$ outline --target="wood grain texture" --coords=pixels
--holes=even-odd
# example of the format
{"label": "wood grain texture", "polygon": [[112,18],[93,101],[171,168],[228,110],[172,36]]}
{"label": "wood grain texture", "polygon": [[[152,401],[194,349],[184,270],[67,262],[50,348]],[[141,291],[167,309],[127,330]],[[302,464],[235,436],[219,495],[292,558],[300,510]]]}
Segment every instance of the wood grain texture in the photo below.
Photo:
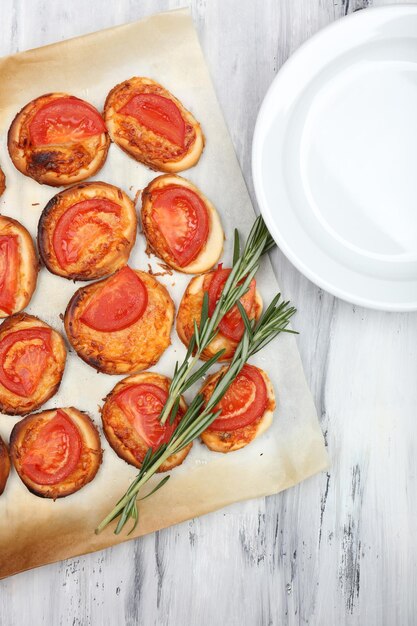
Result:
{"label": "wood grain texture", "polygon": [[[113,549],[28,572],[0,582],[0,623],[6,625],[135,624],[180,626],[236,625],[413,625],[417,618],[417,448],[415,430],[415,409],[417,402],[417,315],[374,312],[349,305],[323,292],[300,275],[278,250],[272,254],[277,277],[286,296],[294,300],[299,310],[295,324],[301,332],[298,341],[307,377],[315,398],[332,459],[331,469],[278,496],[243,503]],[[251,140],[257,111],[271,80],[286,58],[306,39],[328,23],[358,9],[393,2],[357,0],[194,0],[190,5],[218,95],[249,189],[253,195],[250,167]],[[120,0],[110,5],[99,0],[63,2],[52,0],[1,0],[0,55],[6,54],[140,18],[148,14],[184,5],[184,0]]]}

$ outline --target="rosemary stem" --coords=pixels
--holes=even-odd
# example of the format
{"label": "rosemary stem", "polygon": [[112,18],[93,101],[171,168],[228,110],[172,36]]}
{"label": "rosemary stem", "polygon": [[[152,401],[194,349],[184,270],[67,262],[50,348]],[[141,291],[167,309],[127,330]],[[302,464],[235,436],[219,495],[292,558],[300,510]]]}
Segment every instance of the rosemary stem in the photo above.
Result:
{"label": "rosemary stem", "polygon": [[95,530],[95,533],[98,534],[114,519],[118,516],[127,504],[132,497],[133,493],[137,494],[142,485],[145,483],[148,478],[148,473],[144,473],[142,478],[136,483],[134,488],[130,493],[126,493],[123,497],[113,509],[100,523]]}
{"label": "rosemary stem", "polygon": [[159,457],[158,461],[154,462],[150,468],[144,472],[141,478],[137,478],[135,484],[128,491],[113,509],[102,521],[95,530],[95,534],[99,534],[114,518],[118,516],[125,507],[132,499],[136,497],[142,486],[156,473],[159,468],[167,459],[172,454],[172,450],[168,447],[164,454]]}
{"label": "rosemary stem", "polygon": [[[141,489],[171,455],[175,454],[191,443],[220,415],[221,409],[215,409],[249,358],[265,346],[281,332],[295,332],[286,328],[295,310],[288,302],[280,302],[280,293],[275,296],[267,309],[258,321],[250,320],[239,299],[247,292],[259,266],[261,255],[272,247],[273,242],[262,219],[258,217],[252,228],[243,252],[240,256],[239,236],[235,233],[235,248],[233,256],[233,265],[213,312],[209,315],[208,293],[204,294],[199,324],[194,321],[194,333],[190,341],[186,356],[181,364],[177,362],[166,403],[159,418],[163,425],[178,408],[181,395],[204,375],[225,351],[219,351],[205,364],[192,373],[203,353],[217,333],[220,320],[235,304],[239,308],[245,327],[244,334],[236,349],[230,364],[218,380],[209,399],[205,402],[202,393],[196,395],[174,430],[168,442],[155,449],[149,448],[142,462],[142,468],[123,496],[108,515],[104,518],[95,531],[98,535],[111,521],[120,518],[114,533],[119,534],[129,519],[135,520],[131,533],[138,523],[139,515],[136,498]],[[169,476],[160,481],[145,497],[149,496],[166,483]]]}
{"label": "rosemary stem", "polygon": [[[190,359],[191,355],[187,354],[186,358],[174,376],[169,391],[169,396],[161,412],[159,419],[161,424],[165,424],[171,414],[173,408],[183,392],[190,374],[200,358],[204,351],[216,335],[220,321],[232,308],[247,291],[251,281],[259,267],[260,259],[263,253],[267,251],[273,244],[270,236],[262,218],[258,216],[250,232],[243,252],[239,256],[239,250],[234,252],[233,264],[229,275],[223,287],[222,293],[211,315],[204,317],[204,321],[200,319],[199,327],[197,327],[191,341],[195,341],[194,357]],[[239,241],[237,230],[234,237]]]}
{"label": "rosemary stem", "polygon": [[160,420],[161,424],[164,424],[170,415],[176,400],[181,395],[181,391],[190,371],[194,368],[201,354],[198,350],[193,358],[189,361],[183,375],[179,378],[176,384],[170,389],[170,393],[161,415]]}

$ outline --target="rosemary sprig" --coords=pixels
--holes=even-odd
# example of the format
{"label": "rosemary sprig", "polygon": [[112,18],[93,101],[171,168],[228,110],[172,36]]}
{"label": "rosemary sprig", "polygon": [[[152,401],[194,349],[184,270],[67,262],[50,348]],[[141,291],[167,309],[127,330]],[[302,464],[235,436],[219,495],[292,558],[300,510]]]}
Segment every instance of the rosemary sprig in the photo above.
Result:
{"label": "rosemary sprig", "polygon": [[[118,535],[131,517],[134,522],[129,534],[135,529],[139,521],[138,502],[137,497],[140,490],[158,470],[168,457],[180,451],[196,438],[218,417],[221,411],[214,409],[247,361],[252,356],[276,337],[281,332],[295,332],[287,328],[289,322],[296,310],[287,302],[280,302],[281,297],[279,293],[273,300],[265,312],[257,322],[249,319],[243,307],[239,307],[245,323],[245,331],[228,368],[218,381],[209,400],[204,407],[204,397],[200,394],[195,397],[167,443],[162,445],[155,450],[149,449],[142,464],[141,470],[126,492],[113,509],[98,526],[95,532],[99,533],[112,521],[119,518],[115,531]],[[165,476],[146,497],[150,496],[167,482],[170,476]]]}
{"label": "rosemary sprig", "polygon": [[208,361],[200,366],[198,370],[192,373],[199,359],[204,351],[217,334],[218,325],[223,317],[239,300],[247,291],[251,282],[259,267],[260,257],[275,245],[261,215],[255,221],[248,238],[242,254],[240,252],[240,243],[237,229],[235,232],[232,270],[225,284],[221,295],[211,316],[208,315],[208,294],[204,293],[201,316],[199,326],[194,320],[194,333],[190,341],[186,356],[180,365],[177,361],[169,390],[168,399],[161,413],[160,420],[163,425],[170,415],[171,422],[175,419],[181,395],[193,384],[204,375],[213,364],[220,358],[224,351],[219,351]]}

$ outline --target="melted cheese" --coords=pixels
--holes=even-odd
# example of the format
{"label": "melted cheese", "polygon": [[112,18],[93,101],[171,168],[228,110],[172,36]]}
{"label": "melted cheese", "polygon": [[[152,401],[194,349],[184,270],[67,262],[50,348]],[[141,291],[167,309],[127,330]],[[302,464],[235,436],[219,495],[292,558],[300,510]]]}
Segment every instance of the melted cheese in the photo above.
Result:
{"label": "melted cheese", "polygon": [[[114,143],[136,160],[143,163],[153,169],[173,173],[179,172],[189,168],[196,164],[200,157],[204,147],[204,138],[200,125],[193,116],[182,104],[178,99],[156,82],[150,79],[141,77],[133,77],[114,87],[107,96],[104,109],[105,120],[110,136]],[[174,147],[162,137],[153,133],[128,117],[117,112],[123,107],[134,93],[138,93],[151,86],[151,91],[171,100],[176,104],[186,124],[193,129],[195,136],[194,140],[186,152],[178,157],[173,151],[171,159],[167,154]],[[157,146],[166,148],[159,157],[154,153]],[[153,151],[146,150],[146,142],[152,146]],[[147,142],[141,141],[142,135],[146,138]]]}
{"label": "melted cheese", "polygon": [[15,117],[9,130],[8,137],[8,150],[14,165],[21,173],[32,178],[40,183],[55,186],[74,184],[92,176],[104,165],[110,143],[110,138],[106,132],[86,138],[77,142],[73,142],[56,146],[43,146],[32,148],[29,139],[29,123],[37,111],[49,101],[68,96],[68,94],[60,93],[53,93],[44,95],[28,103]]}
{"label": "melted cheese", "polygon": [[55,409],[28,416],[15,425],[10,436],[10,455],[16,470],[22,481],[31,492],[38,496],[55,499],[69,495],[78,491],[94,478],[102,461],[102,454],[100,438],[97,428],[88,415],[72,407],[67,407],[62,409],[77,427],[82,441],[82,449],[77,468],[66,478],[55,485],[41,485],[35,482],[21,471],[21,461],[19,450],[24,443],[27,430],[42,419],[45,423],[56,415]]}
{"label": "melted cheese", "polygon": [[59,387],[64,371],[66,359],[66,350],[64,341],[60,334],[38,318],[34,316],[30,316],[24,313],[20,313],[8,318],[0,327],[0,340],[11,332],[38,327],[48,328],[52,331],[51,334],[52,348],[50,357],[48,359],[48,364],[41,378],[37,387],[30,396],[24,397],[17,395],[5,387],[0,382],[0,412],[7,413],[13,415],[24,415],[37,409],[56,393]]}
{"label": "melted cheese", "polygon": [[[142,197],[142,221],[144,233],[155,253],[169,265],[180,272],[188,274],[199,274],[210,270],[218,261],[223,251],[224,239],[224,233],[218,212],[214,206],[200,190],[189,181],[179,176],[163,175],[153,180],[144,191]],[[147,198],[148,192],[152,193],[155,189],[159,189],[169,185],[180,185],[192,191],[201,198],[208,210],[209,222],[209,231],[207,241],[198,255],[191,263],[185,266],[179,266],[172,257],[167,255],[162,247],[158,247],[158,237],[153,236],[152,227],[153,224],[151,220],[147,219],[148,213],[151,208],[151,203]]]}
{"label": "melted cheese", "polygon": [[[273,418],[274,410],[276,406],[274,389],[268,375],[261,369],[257,368],[261,374],[266,384],[268,401],[267,408],[263,415],[259,419],[252,423],[242,428],[225,432],[221,431],[206,430],[201,436],[202,442],[211,450],[217,452],[226,453],[238,450],[244,447],[256,438],[260,436],[271,426]],[[215,382],[219,376],[227,368],[222,368],[220,371],[208,379],[205,385]]]}
{"label": "melted cheese", "polygon": [[80,321],[82,314],[96,290],[101,288],[102,281],[81,288],[73,296],[67,308],[65,315],[65,327],[68,338],[80,357],[90,365],[99,371],[111,374],[121,374],[138,372],[147,369],[156,363],[170,343],[170,334],[174,317],[174,306],[171,298],[166,288],[148,273],[135,270],[139,277],[145,283],[148,294],[148,303],[145,311],[138,321],[127,328],[112,332],[101,332],[87,326]]}
{"label": "melted cheese", "polygon": [[[128,196],[119,188],[103,182],[92,182],[71,187],[55,195],[48,203],[43,211],[39,222],[38,233],[38,242],[41,258],[48,269],[53,273],[69,279],[80,280],[91,280],[98,279],[113,273],[125,265],[136,239],[137,221],[135,206]],[[68,209],[77,203],[81,201],[104,198],[113,202],[120,207],[120,218],[117,218],[117,224],[111,231],[113,237],[103,236],[107,246],[95,250],[92,254],[70,264],[63,269],[57,259],[53,243],[53,236],[60,218]]]}
{"label": "melted cheese", "polygon": [[[14,235],[18,238],[19,271],[17,291],[15,297],[15,305],[12,313],[17,313],[23,310],[29,303],[35,289],[39,267],[34,245],[31,236],[24,226],[17,221],[9,217],[4,216],[0,216],[0,235]],[[0,318],[8,317],[8,313],[0,309]]]}
{"label": "melted cheese", "polygon": [[[122,389],[133,384],[146,383],[154,384],[168,391],[169,384],[171,380],[165,376],[152,372],[145,372],[140,374],[127,377],[118,383],[106,398],[105,403],[101,411],[103,424],[103,429],[109,443],[118,456],[130,464],[140,468],[141,463],[132,451],[137,450],[143,459],[149,447],[142,439],[135,429],[126,426],[126,418],[122,410],[113,399]],[[176,454],[170,456],[159,468],[157,472],[163,472],[168,471],[181,464],[188,454],[193,444],[191,443]],[[181,398],[181,407],[185,413],[187,406],[183,398]]]}
{"label": "melted cheese", "polygon": [[[195,277],[191,280],[182,298],[178,312],[176,326],[178,335],[183,343],[188,347],[189,342],[194,331],[194,319],[199,323],[204,295],[203,286],[205,275]],[[202,360],[207,360],[220,350],[225,348],[225,352],[219,361],[228,361],[232,358],[238,342],[233,341],[219,332],[202,355]],[[258,290],[256,290],[253,308],[254,317],[258,319],[262,311],[262,299]]]}

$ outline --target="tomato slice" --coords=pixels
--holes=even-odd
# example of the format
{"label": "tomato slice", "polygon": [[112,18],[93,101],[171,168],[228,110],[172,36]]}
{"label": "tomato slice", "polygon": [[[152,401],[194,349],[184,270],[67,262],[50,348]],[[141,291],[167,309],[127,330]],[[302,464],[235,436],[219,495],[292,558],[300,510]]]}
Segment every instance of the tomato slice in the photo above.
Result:
{"label": "tomato slice", "polygon": [[223,431],[232,431],[246,426],[252,423],[263,415],[267,406],[267,388],[263,377],[257,368],[246,364],[231,385],[222,399],[216,406],[214,411],[221,410],[222,412],[218,418],[209,426],[209,430]]}
{"label": "tomato slice", "polygon": [[125,115],[129,115],[138,120],[140,124],[146,127],[156,134],[164,137],[183,149],[185,141],[185,123],[180,111],[176,104],[171,100],[157,94],[149,93],[141,93],[133,96],[118,112]]}
{"label": "tomato slice", "polygon": [[[234,305],[226,315],[222,319],[219,324],[219,330],[224,336],[234,341],[239,342],[244,333],[245,325],[237,305]],[[212,315],[223,290],[225,284],[230,274],[231,269],[223,269],[220,263],[218,268],[214,273],[208,286],[209,308],[209,314]],[[244,309],[249,317],[254,303],[256,290],[256,282],[254,278],[250,284],[248,291],[239,299]]]}
{"label": "tomato slice", "polygon": [[48,364],[48,360],[52,356],[51,329],[40,327],[35,327],[16,331],[5,336],[0,342],[0,383],[14,394],[23,397],[30,397],[37,387]]}
{"label": "tomato slice", "polygon": [[104,236],[111,238],[112,230],[111,226],[101,214],[113,214],[119,217],[121,212],[121,206],[105,198],[97,198],[78,202],[65,211],[59,219],[53,234],[53,246],[59,264],[63,269],[69,264],[76,262],[83,250],[88,250]]}
{"label": "tomato slice", "polygon": [[169,251],[182,268],[194,260],[208,239],[209,225],[209,218],[207,209],[205,204],[195,192],[180,185],[170,185],[152,193],[153,206],[152,217],[166,242]]}
{"label": "tomato slice", "polygon": [[145,383],[140,383],[128,387],[124,389],[115,396],[116,402],[145,443],[149,447],[155,448],[163,443],[167,443],[177,425],[181,415],[181,411],[179,410],[173,424],[170,424],[168,419],[164,424],[160,424],[159,417],[168,397],[168,392],[155,384]]}
{"label": "tomato slice", "polygon": [[4,311],[8,315],[12,314],[15,303],[16,294],[18,279],[18,265],[19,259],[18,246],[18,242],[16,237],[12,235],[0,235],[0,309]]}
{"label": "tomato slice", "polygon": [[76,469],[80,459],[82,450],[82,442],[79,430],[63,410],[58,409],[54,417],[41,427],[22,458],[22,470],[30,480],[41,485],[52,485],[62,482]]}
{"label": "tomato slice", "polygon": [[106,132],[104,121],[98,111],[91,104],[72,96],[66,96],[61,98],[57,98],[48,102],[37,111],[29,124],[30,142],[35,146],[56,145],[80,141],[92,136]]}
{"label": "tomato slice", "polygon": [[139,320],[147,307],[148,297],[146,286],[135,272],[126,266],[104,282],[103,287],[94,294],[89,304],[79,319],[92,329],[103,332],[113,332],[127,328]]}

